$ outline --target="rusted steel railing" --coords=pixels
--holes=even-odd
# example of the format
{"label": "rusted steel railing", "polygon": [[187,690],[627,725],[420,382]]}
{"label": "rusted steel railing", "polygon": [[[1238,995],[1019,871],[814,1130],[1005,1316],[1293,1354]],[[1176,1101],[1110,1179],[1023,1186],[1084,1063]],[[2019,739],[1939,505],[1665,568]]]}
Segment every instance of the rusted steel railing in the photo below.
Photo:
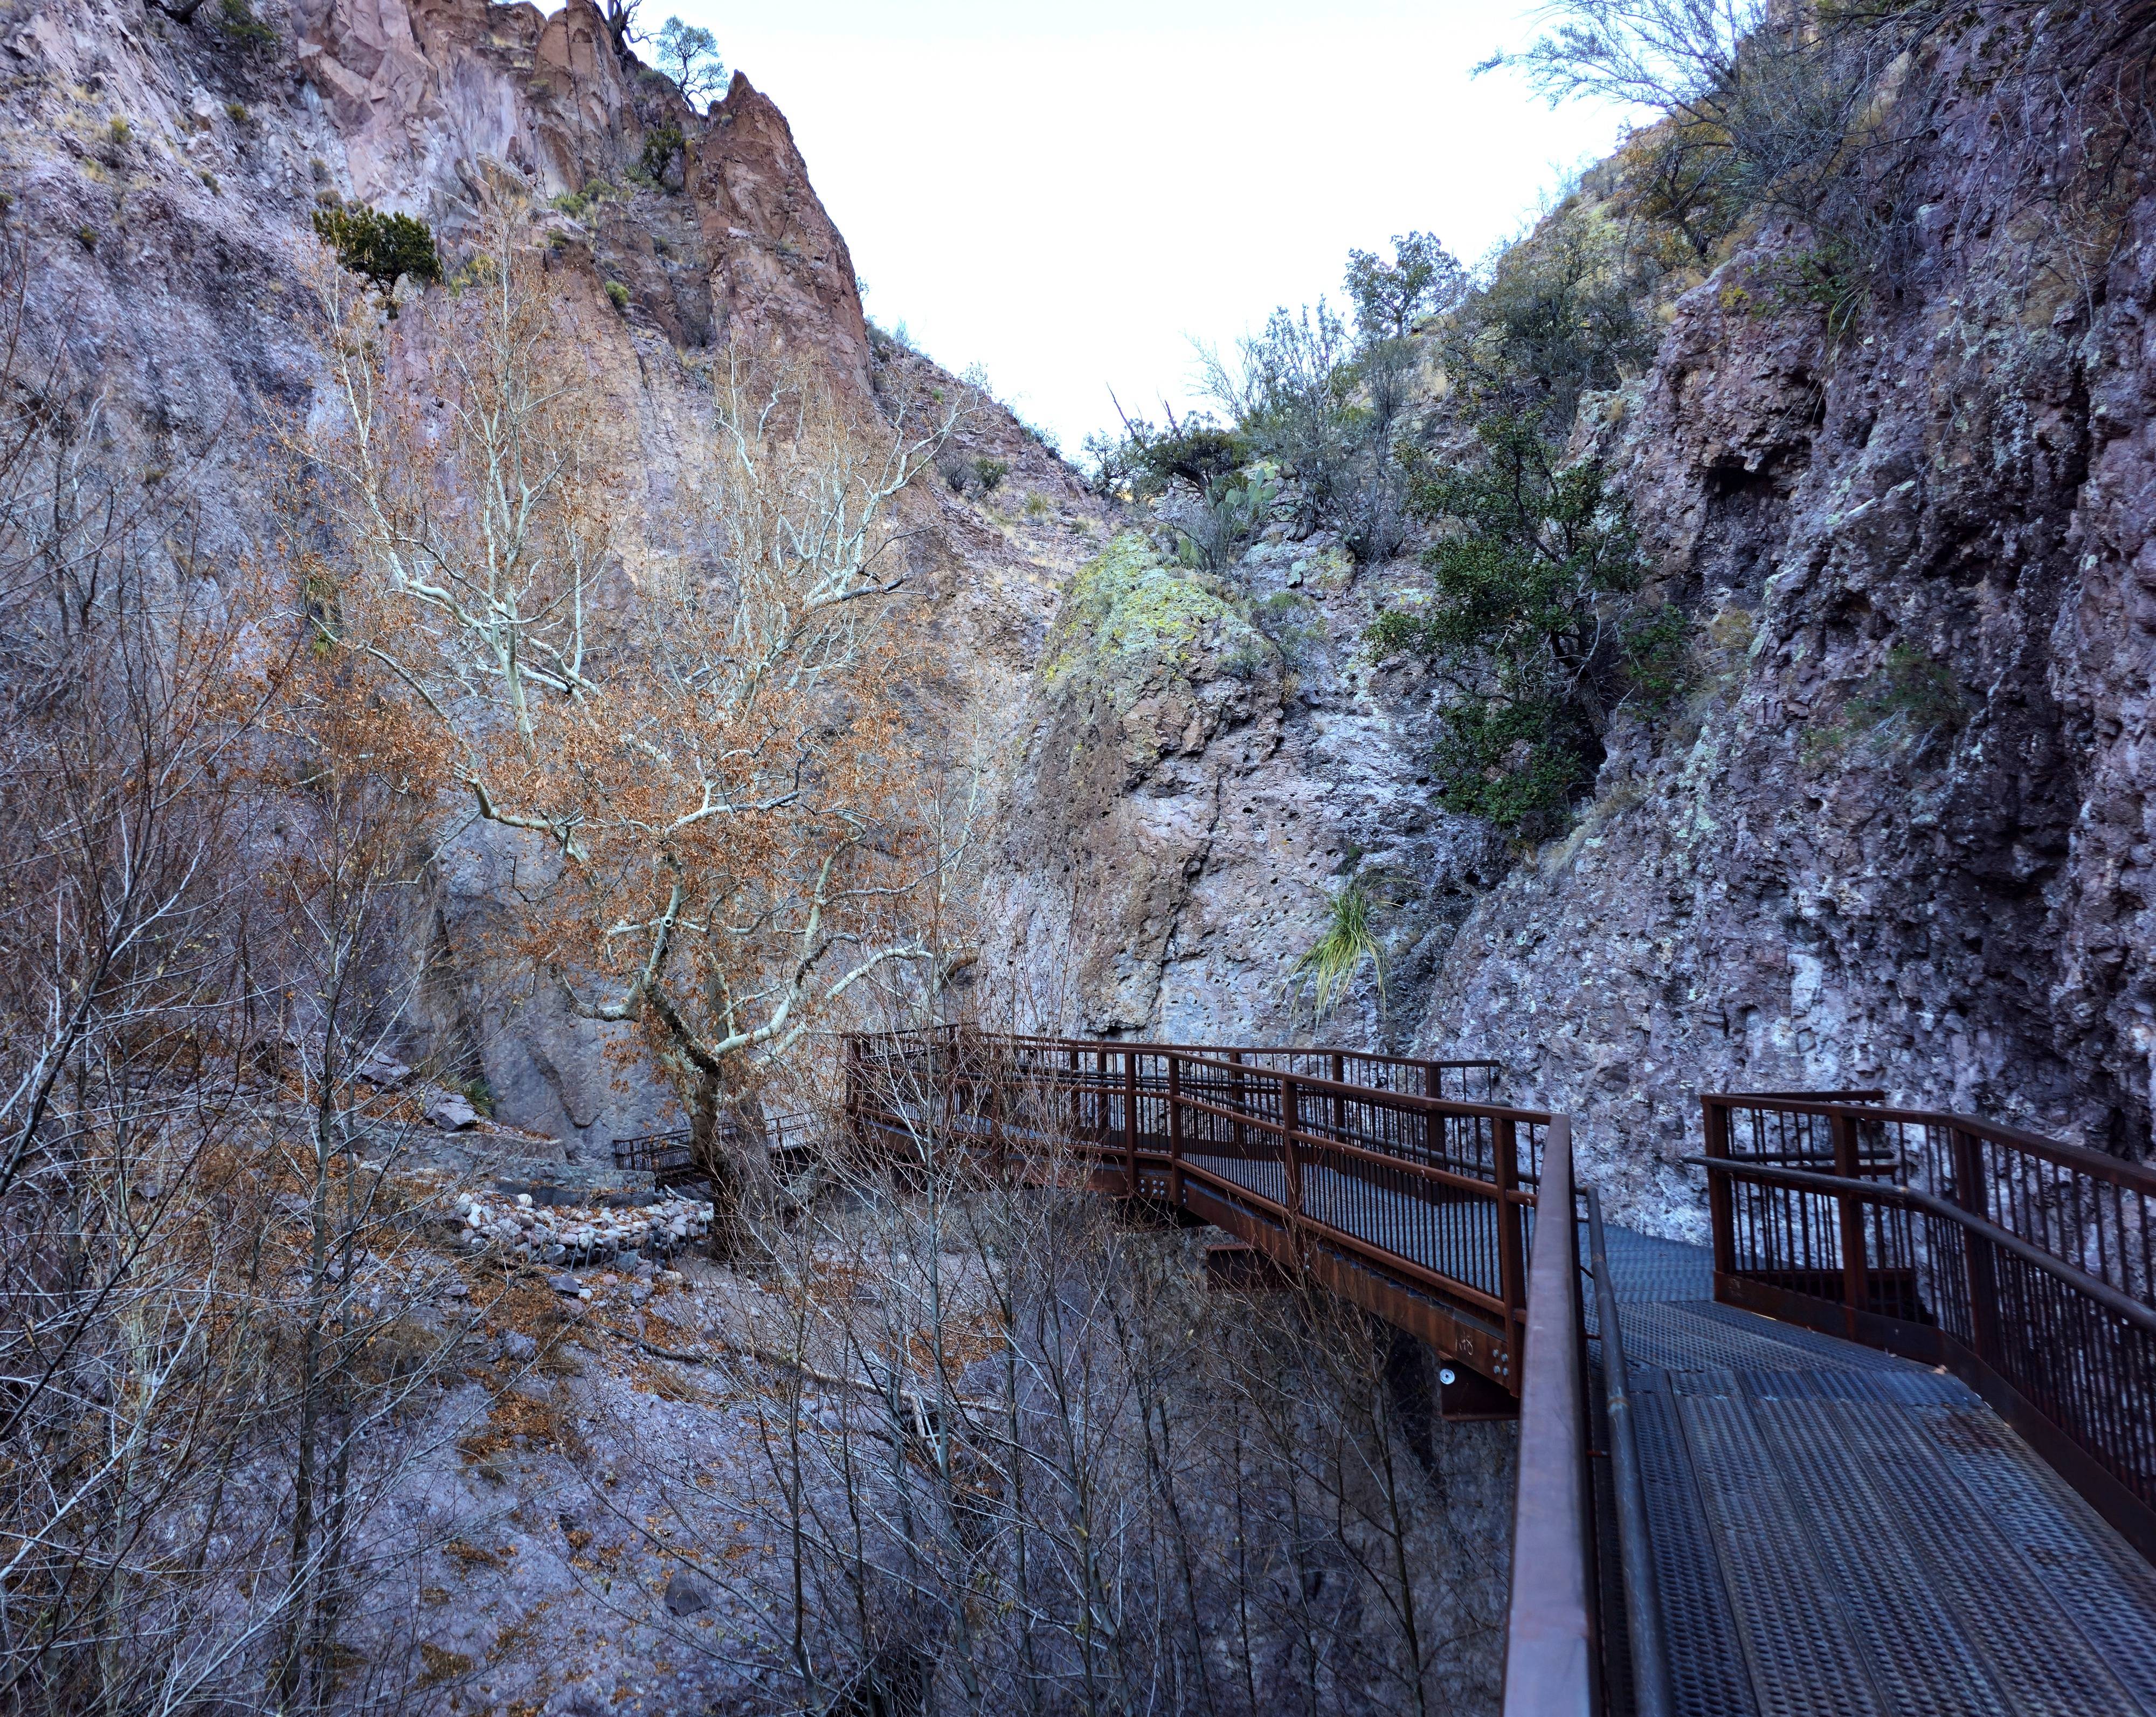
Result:
{"label": "rusted steel railing", "polygon": [[[1507,1717],[1587,1717],[1601,1709],[1585,1359],[1577,1221],[1538,1223],[1530,1266],[1503,1707]],[[1569,1122],[1559,1115],[1548,1124],[1540,1190],[1543,1211],[1573,1215],[1574,1193]]]}
{"label": "rusted steel railing", "polygon": [[[1496,1098],[1502,1064],[1495,1059],[1435,1059],[1397,1056],[1329,1046],[1263,1046],[1224,1044],[1189,1044],[1147,1041],[1142,1048],[1236,1060],[1242,1065],[1383,1090],[1463,1101],[1487,1102]],[[1065,1056],[1074,1047],[1096,1061],[1098,1051],[1124,1046],[1106,1040],[1079,1040],[1021,1034],[983,1034],[970,1027],[952,1025],[901,1032],[860,1034],[849,1041],[882,1046],[881,1053],[913,1055],[939,1045],[953,1056],[978,1055],[981,1046],[1045,1051]]]}
{"label": "rusted steel railing", "polygon": [[2156,1170],[1967,1116],[1882,1107],[1867,1092],[1835,1095],[1708,1095],[1703,1100],[1709,1188],[1717,1298],[1953,1370],[1984,1396],[2128,1537],[2156,1560]]}
{"label": "rusted steel railing", "polygon": [[[692,1148],[692,1129],[682,1128],[648,1134],[614,1138],[610,1144],[616,1168],[651,1172],[657,1187],[681,1186],[706,1180],[709,1169],[697,1163]],[[763,1120],[762,1142],[773,1161],[783,1165],[809,1149],[815,1118],[806,1112],[766,1116]],[[751,1130],[737,1117],[728,1113],[720,1122],[720,1143],[740,1148]]]}
{"label": "rusted steel railing", "polygon": [[1517,1393],[1516,1364],[1526,1314],[1525,1241],[1549,1116],[1440,1095],[1452,1080],[1493,1075],[1494,1062],[1413,1061],[1332,1049],[1205,1048],[979,1034],[945,1028],[934,1032],[862,1035],[846,1044],[847,1112],[862,1148],[888,1156],[952,1144],[995,1159],[1060,1153],[1083,1164],[1096,1187],[1170,1205],[1236,1235],[1274,1259],[1427,1340],[1438,1351]]}

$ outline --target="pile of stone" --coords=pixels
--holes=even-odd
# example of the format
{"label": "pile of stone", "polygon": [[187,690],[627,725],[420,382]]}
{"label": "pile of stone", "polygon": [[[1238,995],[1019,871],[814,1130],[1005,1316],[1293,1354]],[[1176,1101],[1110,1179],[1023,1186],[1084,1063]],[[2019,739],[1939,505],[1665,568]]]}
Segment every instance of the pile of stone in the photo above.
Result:
{"label": "pile of stone", "polygon": [[683,1198],[667,1197],[654,1204],[626,1209],[535,1205],[530,1194],[519,1194],[512,1200],[488,1200],[469,1195],[459,1195],[455,1210],[467,1248],[475,1252],[492,1250],[507,1257],[572,1267],[610,1262],[628,1253],[665,1261],[709,1231],[709,1208]]}

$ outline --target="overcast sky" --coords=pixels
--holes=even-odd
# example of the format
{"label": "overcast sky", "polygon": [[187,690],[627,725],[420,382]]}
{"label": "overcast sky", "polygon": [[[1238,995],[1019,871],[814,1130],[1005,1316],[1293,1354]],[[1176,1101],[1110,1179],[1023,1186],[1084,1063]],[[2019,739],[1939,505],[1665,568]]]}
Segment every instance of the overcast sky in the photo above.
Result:
{"label": "overcast sky", "polygon": [[726,62],[771,95],[788,117],[817,189],[848,242],[875,321],[897,326],[950,370],[983,366],[998,395],[1077,452],[1085,434],[1114,423],[1110,388],[1133,416],[1194,398],[1191,338],[1225,344],[1261,325],[1272,306],[1338,296],[1346,252],[1414,228],[1432,231],[1470,261],[1517,230],[1566,176],[1606,152],[1621,127],[1617,115],[1575,104],[1553,112],[1509,71],[1470,78],[1476,63],[1533,34],[1531,4],[1455,0],[1090,0],[1081,8],[978,0],[807,0],[748,9],[706,0],[645,0],[650,30],[672,13],[713,29]]}

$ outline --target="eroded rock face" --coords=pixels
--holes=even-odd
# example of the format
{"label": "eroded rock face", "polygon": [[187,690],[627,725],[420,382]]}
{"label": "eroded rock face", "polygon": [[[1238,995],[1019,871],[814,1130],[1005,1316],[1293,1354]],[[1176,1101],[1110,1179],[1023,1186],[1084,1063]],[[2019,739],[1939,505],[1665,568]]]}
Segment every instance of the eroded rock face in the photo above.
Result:
{"label": "eroded rock face", "polygon": [[[1357,578],[1338,550],[1276,534],[1223,578],[1189,572],[1129,521],[1124,532],[1074,579],[1032,684],[1027,742],[1010,799],[1004,859],[1010,930],[1046,980],[1043,1023],[1091,1033],[1197,1042],[1336,1041],[1401,1044],[1419,1016],[1421,997],[1478,879],[1498,874],[1487,832],[1428,805],[1430,697],[1415,673],[1399,667],[1373,672],[1358,646],[1389,578],[1412,578],[1406,566]],[[1322,928],[1331,897],[1353,876],[1379,900],[1390,947],[1383,988],[1368,974],[1322,1024],[1294,969]]]}
{"label": "eroded rock face", "polygon": [[[2073,281],[2056,234],[1998,201],[1973,118],[1930,159],[1935,188],[1897,290],[1840,339],[1772,290],[1773,269],[1803,235],[1772,230],[1680,303],[1651,373],[1582,417],[1625,491],[1666,589],[1695,616],[1698,676],[1688,707],[1656,727],[1620,724],[1593,807],[1571,837],[1527,856],[1432,805],[1428,770],[1438,694],[1412,666],[1371,665],[1358,642],[1376,609],[1425,582],[1410,563],[1354,571],[1327,543],[1273,532],[1224,581],[1198,578],[993,409],[979,414],[959,451],[1009,461],[1007,487],[986,501],[924,489],[906,551],[924,703],[985,761],[993,815],[989,959],[1034,1024],[1190,1040],[1322,1038],[1503,1058],[1512,1094],[1577,1110],[1589,1164],[1629,1221],[1696,1228],[1694,1100],[1702,1087],[1878,1084],[1904,1098],[2024,1118],[2118,1148],[2146,1146],[2152,1082],[2148,722],[2156,470],[2148,306],[2156,300],[2156,200],[2123,200],[2106,273]],[[33,320],[103,393],[115,439],[146,467],[203,470],[202,553],[237,558],[267,546],[256,413],[310,409],[314,359],[294,324],[319,200],[353,197],[424,215],[453,242],[505,198],[547,203],[552,267],[614,414],[634,429],[640,506],[663,522],[681,495],[707,355],[737,331],[819,355],[848,388],[956,386],[916,357],[871,347],[846,249],[820,205],[782,116],[741,78],[706,119],[616,51],[591,0],[542,13],[472,0],[300,0],[258,6],[277,40],[250,48],[116,0],[57,8],[5,0],[0,107],[18,215],[43,258]],[[666,1092],[506,959],[500,851],[467,835],[445,851],[424,923],[423,1049],[490,1085],[501,1115],[590,1154],[672,1119]],[[1372,891],[1388,951],[1384,998],[1368,979],[1319,1027],[1291,979],[1349,877]]]}
{"label": "eroded rock face", "polygon": [[[876,376],[850,257],[817,198],[783,116],[742,77],[701,117],[664,80],[619,54],[592,0],[555,10],[451,0],[255,0],[268,35],[234,35],[212,0],[188,26],[131,0],[89,0],[64,8],[0,0],[0,122],[13,211],[37,257],[29,311],[33,347],[66,347],[126,465],[187,472],[201,500],[194,553],[210,559],[269,558],[280,525],[268,491],[280,463],[264,417],[305,417],[316,404],[316,361],[303,328],[317,208],[345,198],[423,217],[453,256],[492,210],[523,204],[537,213],[561,308],[589,357],[609,418],[626,433],[630,501],[663,535],[680,512],[716,352],[736,337],[806,352],[844,387],[867,395]],[[572,1155],[605,1159],[613,1140],[677,1123],[671,1092],[636,1059],[626,1029],[586,1021],[518,964],[507,904],[516,843],[485,827],[454,831],[454,808],[431,897],[411,913],[413,1001],[402,1055],[459,1081],[484,1079],[503,1120],[562,1139]],[[966,451],[995,454],[1012,468],[1007,518],[923,486],[902,623],[919,629],[922,681],[949,708],[1012,708],[1090,518],[1081,486],[1000,412],[987,409],[967,431]],[[901,351],[884,367],[927,388],[959,385]],[[1028,495],[1044,498],[1045,517],[1016,516]]]}
{"label": "eroded rock face", "polygon": [[[1774,234],[1684,299],[1650,376],[1613,407],[1604,440],[1666,579],[1699,613],[1703,676],[1689,709],[1666,732],[1619,734],[1587,820],[1481,900],[1455,943],[1421,1031],[1425,1045],[1471,1044],[1506,1059],[1537,1096],[1586,1114],[1588,1164],[1631,1219],[1698,1230],[1694,1177],[1672,1160],[1701,1147],[1695,1098],[1702,1089],[1884,1087],[1898,1099],[2017,1119],[2115,1149],[2148,1149],[2151,1065],[2148,822],[2151,486],[2147,309],[2156,285],[2155,201],[2135,203],[2107,276],[2065,291],[2046,234],[2024,224],[1932,221],[1897,293],[1843,340],[1793,314],[1762,314],[1762,282],[1792,239]],[[1941,204],[1980,210],[1989,191],[1977,147],[1932,162]]]}

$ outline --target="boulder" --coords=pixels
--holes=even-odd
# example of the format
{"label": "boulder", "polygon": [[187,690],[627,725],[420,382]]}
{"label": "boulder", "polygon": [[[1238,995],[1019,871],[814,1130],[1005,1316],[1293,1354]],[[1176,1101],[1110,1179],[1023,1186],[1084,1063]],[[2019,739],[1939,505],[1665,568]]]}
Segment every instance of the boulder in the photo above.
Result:
{"label": "boulder", "polygon": [[479,1120],[478,1112],[468,1099],[459,1093],[441,1090],[435,1095],[426,1109],[426,1119],[444,1131],[461,1131],[475,1127]]}

